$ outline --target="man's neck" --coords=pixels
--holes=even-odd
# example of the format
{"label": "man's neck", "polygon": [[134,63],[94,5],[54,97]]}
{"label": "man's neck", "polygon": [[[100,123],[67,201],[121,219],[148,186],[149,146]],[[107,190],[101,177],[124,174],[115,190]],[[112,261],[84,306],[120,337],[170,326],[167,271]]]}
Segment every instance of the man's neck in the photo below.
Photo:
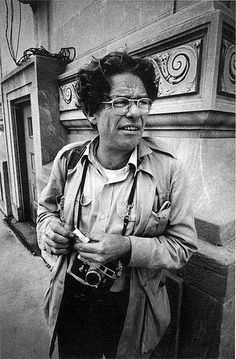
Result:
{"label": "man's neck", "polygon": [[98,144],[98,147],[96,153],[96,157],[99,162],[104,168],[109,169],[119,169],[125,166],[127,163],[129,159],[132,152],[132,151],[127,153],[125,152],[116,152],[104,150]]}

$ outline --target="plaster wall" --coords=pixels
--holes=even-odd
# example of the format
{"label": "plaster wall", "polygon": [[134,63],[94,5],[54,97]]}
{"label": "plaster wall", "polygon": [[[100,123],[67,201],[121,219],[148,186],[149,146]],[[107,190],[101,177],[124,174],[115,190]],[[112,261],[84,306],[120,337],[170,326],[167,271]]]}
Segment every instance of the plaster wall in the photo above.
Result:
{"label": "plaster wall", "polygon": [[52,51],[55,51],[60,45],[65,46],[69,44],[76,47],[78,57],[79,56],[104,45],[131,32],[135,32],[137,29],[166,16],[173,13],[174,1],[152,1],[148,0],[144,2],[139,0],[133,1],[80,1],[76,4],[75,0],[71,2],[65,1],[64,3],[53,0],[49,6],[51,10],[50,15],[51,22],[50,37]]}

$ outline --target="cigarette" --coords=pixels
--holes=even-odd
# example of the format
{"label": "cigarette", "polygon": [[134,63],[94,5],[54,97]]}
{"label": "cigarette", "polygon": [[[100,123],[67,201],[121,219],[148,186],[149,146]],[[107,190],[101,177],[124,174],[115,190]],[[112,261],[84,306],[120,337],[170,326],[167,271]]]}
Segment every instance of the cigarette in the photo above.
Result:
{"label": "cigarette", "polygon": [[84,243],[88,243],[90,240],[88,237],[84,236],[84,235],[80,230],[76,228],[73,232],[79,240],[80,241]]}

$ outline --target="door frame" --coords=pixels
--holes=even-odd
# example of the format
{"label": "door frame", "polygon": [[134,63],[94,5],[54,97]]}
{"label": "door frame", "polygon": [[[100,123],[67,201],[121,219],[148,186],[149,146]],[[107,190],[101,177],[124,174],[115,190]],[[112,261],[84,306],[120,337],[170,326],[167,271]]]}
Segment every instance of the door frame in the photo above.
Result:
{"label": "door frame", "polygon": [[20,104],[30,100],[31,106],[33,106],[32,99],[32,83],[28,81],[28,83],[21,87],[7,93],[3,97],[3,101],[5,116],[5,120],[4,124],[5,128],[6,144],[8,163],[9,180],[10,196],[10,204],[12,212],[13,217],[18,221],[25,221],[25,214],[23,190],[22,173],[20,157],[19,136],[19,131],[17,117],[17,109],[19,108]]}

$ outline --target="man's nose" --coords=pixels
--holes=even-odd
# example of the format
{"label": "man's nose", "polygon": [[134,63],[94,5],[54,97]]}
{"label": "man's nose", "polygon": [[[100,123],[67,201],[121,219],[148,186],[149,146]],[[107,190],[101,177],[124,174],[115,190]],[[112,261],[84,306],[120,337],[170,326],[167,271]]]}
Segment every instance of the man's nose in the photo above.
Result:
{"label": "man's nose", "polygon": [[128,116],[133,116],[137,117],[140,116],[140,111],[137,105],[137,102],[132,101],[130,104],[129,109],[126,115],[126,116],[130,117]]}

